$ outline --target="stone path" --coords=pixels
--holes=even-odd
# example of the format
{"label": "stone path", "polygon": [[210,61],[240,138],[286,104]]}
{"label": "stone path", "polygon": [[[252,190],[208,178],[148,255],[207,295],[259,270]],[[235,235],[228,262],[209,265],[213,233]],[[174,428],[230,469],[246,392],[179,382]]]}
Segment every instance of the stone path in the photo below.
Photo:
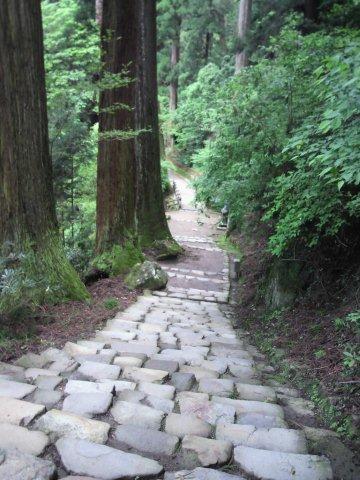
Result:
{"label": "stone path", "polygon": [[[189,205],[186,210],[171,213],[171,229],[186,249],[186,255],[177,261],[163,263],[171,278],[167,290],[139,297],[137,302],[124,312],[118,314],[90,339],[66,344],[62,350],[50,348],[40,355],[26,354],[13,365],[0,363],[0,480],[47,480],[55,478],[104,480],[152,478],[170,480],[235,480],[248,479],[289,480],[325,480],[333,478],[331,465],[325,457],[308,454],[307,442],[303,431],[289,428],[284,411],[278,401],[284,390],[273,388],[265,384],[264,375],[271,370],[260,353],[246,341],[246,334],[236,335],[233,329],[231,308],[229,303],[228,256],[217,247],[213,236],[216,217],[200,215]],[[296,399],[298,392],[291,390],[289,397]]]}

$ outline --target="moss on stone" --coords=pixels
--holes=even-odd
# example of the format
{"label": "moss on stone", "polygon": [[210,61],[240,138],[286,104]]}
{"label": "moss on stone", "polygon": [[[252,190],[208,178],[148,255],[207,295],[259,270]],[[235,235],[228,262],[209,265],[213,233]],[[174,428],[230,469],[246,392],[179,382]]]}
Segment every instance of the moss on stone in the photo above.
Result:
{"label": "moss on stone", "polygon": [[183,253],[183,249],[175,240],[171,239],[166,239],[162,240],[157,240],[153,243],[152,248],[154,252],[156,260],[164,260],[172,258],[176,258],[178,256]]}

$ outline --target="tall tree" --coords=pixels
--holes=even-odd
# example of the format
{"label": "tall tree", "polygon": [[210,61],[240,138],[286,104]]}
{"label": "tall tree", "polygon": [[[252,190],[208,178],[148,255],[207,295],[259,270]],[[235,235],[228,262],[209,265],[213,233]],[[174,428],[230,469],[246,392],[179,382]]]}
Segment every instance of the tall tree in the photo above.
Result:
{"label": "tall tree", "polygon": [[318,0],[305,0],[305,16],[311,20],[315,22],[317,20],[318,16],[318,4],[319,4]]}
{"label": "tall tree", "polygon": [[235,62],[235,72],[238,73],[244,67],[248,65],[248,56],[245,43],[246,39],[250,26],[251,20],[252,0],[240,0],[239,5],[237,28],[238,43]]}
{"label": "tall tree", "polygon": [[52,181],[52,170],[49,150],[43,51],[43,36],[41,18],[40,0],[1,0],[0,5],[0,76],[1,80],[0,99],[1,118],[0,123],[0,244],[2,252],[6,254],[10,250],[16,254],[22,253],[30,257],[27,266],[31,274],[47,284],[48,292],[65,297],[82,299],[87,297],[87,291],[66,259],[58,235]]}
{"label": "tall tree", "polygon": [[135,106],[136,130],[148,130],[135,138],[136,150],[137,184],[136,193],[137,191],[136,205],[137,227],[140,243],[145,246],[149,245],[156,240],[169,238],[170,234],[166,220],[161,182],[158,107],[157,82],[157,60],[156,55],[157,49],[156,0],[136,0],[137,36],[136,65],[136,101]]}
{"label": "tall tree", "polygon": [[102,24],[103,6],[103,0],[95,0],[95,14],[96,22],[100,25]]}
{"label": "tall tree", "polygon": [[[135,55],[137,43],[136,14],[136,2],[131,1],[103,0],[103,13],[101,31],[101,42],[103,73],[103,79],[109,78],[109,85],[101,89],[99,111],[99,130],[100,136],[98,156],[97,189],[97,216],[96,247],[97,253],[105,252],[114,245],[123,244],[127,238],[135,235],[135,173],[136,169],[135,152],[135,145],[133,139],[126,140],[112,136],[111,132],[124,131],[133,131],[135,127],[134,107],[135,103],[135,88],[136,68]],[[116,85],[116,75],[120,75],[126,71],[131,80],[125,85],[114,86],[113,79]]]}

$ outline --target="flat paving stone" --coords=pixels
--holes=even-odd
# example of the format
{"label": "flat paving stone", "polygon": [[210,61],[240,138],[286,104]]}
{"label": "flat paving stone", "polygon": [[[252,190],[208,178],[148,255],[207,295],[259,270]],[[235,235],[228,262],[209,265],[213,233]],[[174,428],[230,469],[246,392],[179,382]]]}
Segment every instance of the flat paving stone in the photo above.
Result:
{"label": "flat paving stone", "polygon": [[266,415],[259,413],[247,413],[243,414],[237,414],[236,423],[240,425],[252,425],[258,428],[288,428],[287,423],[281,418],[277,416]]}
{"label": "flat paving stone", "polygon": [[159,430],[161,425],[161,422],[164,416],[163,412],[147,406],[119,400],[114,405],[111,409],[111,413],[116,422],[123,425],[138,425],[147,428]]}
{"label": "flat paving stone", "polygon": [[250,400],[268,402],[276,402],[277,399],[276,394],[274,389],[270,387],[258,385],[245,384],[241,383],[236,383],[235,386],[240,399],[245,400]]}
{"label": "flat paving stone", "polygon": [[206,393],[213,395],[226,397],[232,394],[234,389],[234,382],[228,379],[219,379],[205,378],[200,380],[198,391]]}
{"label": "flat paving stone", "polygon": [[211,370],[201,367],[192,366],[186,365],[184,365],[180,367],[180,372],[183,373],[193,373],[197,381],[199,381],[203,379],[215,378],[215,379],[219,377],[219,373],[213,370]]}
{"label": "flat paving stone", "polygon": [[38,368],[43,368],[49,361],[44,356],[36,354],[30,352],[22,356],[18,359],[15,361],[15,365],[20,366],[25,368],[29,368],[33,367]]}
{"label": "flat paving stone", "polygon": [[98,392],[111,393],[114,389],[114,383],[116,383],[112,381],[102,382],[94,382],[79,380],[69,380],[66,384],[64,392],[67,394],[82,393],[91,393]]}
{"label": "flat paving stone", "polygon": [[119,353],[124,354],[128,356],[136,353],[149,356],[153,355],[159,352],[159,348],[155,346],[143,344],[139,344],[135,342],[111,342],[111,348],[115,350]]}
{"label": "flat paving stone", "polygon": [[88,346],[82,346],[82,345],[71,342],[67,342],[64,347],[64,352],[70,356],[70,357],[74,357],[78,355],[87,354],[96,354],[99,349],[95,346],[90,347]]}
{"label": "flat paving stone", "polygon": [[89,419],[72,413],[53,409],[48,412],[38,419],[35,424],[35,428],[49,435],[50,439],[53,441],[61,437],[67,437],[80,439],[84,439],[98,443],[104,443],[107,441],[110,424],[96,420]]}
{"label": "flat paving stone", "polygon": [[24,383],[11,381],[7,380],[0,380],[0,396],[15,398],[17,399],[21,399],[28,395],[32,393],[36,388],[35,386]]}
{"label": "flat paving stone", "polygon": [[115,439],[125,444],[130,447],[140,451],[158,455],[173,455],[179,443],[179,438],[173,435],[170,435],[166,433],[155,430],[146,429],[140,426],[128,425],[121,425],[115,431]]}
{"label": "flat paving stone", "polygon": [[45,406],[47,410],[49,410],[53,408],[61,399],[63,395],[62,392],[53,390],[40,389],[38,388],[35,392],[33,400],[34,400],[34,402]]}
{"label": "flat paving stone", "polygon": [[122,479],[151,477],[158,475],[163,471],[163,467],[156,461],[137,455],[106,446],[86,441],[67,438],[62,438],[56,442],[56,447],[62,462],[68,472],[80,475],[88,475],[103,480],[118,480]]}
{"label": "flat paving stone", "polygon": [[143,360],[138,358],[132,357],[120,356],[118,356],[114,358],[113,363],[114,365],[118,365],[119,366],[123,369],[126,367],[130,366],[141,367],[143,363]]}
{"label": "flat paving stone", "polygon": [[25,377],[30,380],[36,380],[37,377],[42,376],[58,376],[59,372],[48,369],[34,368],[30,368],[26,370],[25,371]]}
{"label": "flat paving stone", "polygon": [[111,365],[94,362],[87,361],[80,366],[77,371],[77,375],[79,375],[82,379],[96,381],[96,380],[105,379],[115,380],[118,379],[121,371],[120,367],[116,365]]}
{"label": "flat paving stone", "polygon": [[134,390],[136,387],[136,383],[124,380],[116,380],[101,379],[99,382],[110,387],[112,387],[112,391],[114,389],[116,394],[125,390]]}
{"label": "flat paving stone", "polygon": [[138,382],[143,382],[141,381],[150,382],[156,382],[160,383],[164,381],[168,376],[168,372],[160,370],[155,370],[146,368],[134,367],[125,367],[122,374],[122,377],[131,381]]}
{"label": "flat paving stone", "polygon": [[220,423],[234,423],[235,419],[235,408],[229,405],[212,402],[207,400],[203,401],[191,398],[180,398],[179,403],[180,413],[184,415],[192,414],[196,416],[196,417],[213,425]]}
{"label": "flat paving stone", "polygon": [[89,340],[78,340],[77,343],[79,345],[90,348],[97,348],[99,351],[105,348],[105,342],[101,342]]}
{"label": "flat paving stone", "polygon": [[154,395],[147,395],[144,400],[143,403],[157,410],[160,410],[165,413],[169,413],[173,412],[175,407],[175,403],[171,400],[162,397],[158,397]]}
{"label": "flat paving stone", "polygon": [[87,354],[77,355],[73,358],[80,364],[82,364],[86,362],[95,362],[99,363],[110,364],[113,360],[115,356],[115,353],[99,353],[97,354]]}
{"label": "flat paving stone", "polygon": [[201,420],[194,415],[184,415],[175,413],[171,413],[166,417],[165,424],[165,432],[182,438],[188,435],[194,435],[202,437],[210,437],[212,428],[210,424]]}
{"label": "flat paving stone", "polygon": [[265,415],[273,416],[277,416],[284,419],[284,412],[282,408],[278,405],[270,403],[256,401],[242,400],[220,397],[222,396],[215,396],[211,399],[215,402],[226,404],[233,406],[236,410],[237,415],[248,413],[255,413]]}
{"label": "flat paving stone", "polygon": [[329,460],[323,457],[312,455],[307,455],[269,451],[243,446],[239,446],[234,449],[234,461],[246,473],[265,480],[331,480],[333,477],[331,466]]}
{"label": "flat paving stone", "polygon": [[175,388],[177,392],[187,391],[191,389],[195,382],[195,375],[192,373],[186,373],[176,372],[171,375],[170,383],[175,387]]}
{"label": "flat paving stone", "polygon": [[140,382],[138,386],[138,390],[148,395],[152,395],[160,397],[171,400],[174,398],[175,393],[175,389],[173,386],[169,385],[165,385],[157,384],[149,382]]}
{"label": "flat paving stone", "polygon": [[54,480],[56,473],[56,467],[51,461],[38,458],[36,456],[22,452],[16,449],[0,449],[0,480]]}
{"label": "flat paving stone", "polygon": [[239,476],[226,473],[218,470],[208,468],[198,467],[191,471],[189,470],[184,470],[176,472],[165,472],[164,480],[245,480],[244,477]]}
{"label": "flat paving stone", "polygon": [[228,441],[210,439],[191,435],[186,435],[182,441],[182,452],[186,455],[190,454],[192,458],[195,457],[197,462],[202,466],[206,467],[211,466],[220,466],[228,462],[231,457],[233,448],[232,444]]}
{"label": "flat paving stone", "polygon": [[37,456],[41,454],[49,443],[49,439],[43,432],[37,431],[31,431],[26,428],[16,425],[1,423],[0,426],[0,449],[10,449],[15,448],[21,451],[21,452]]}
{"label": "flat paving stone", "polygon": [[10,423],[10,424],[26,426],[37,416],[44,412],[45,408],[44,406],[17,399],[15,399],[8,397],[0,397],[0,422],[3,423]]}
{"label": "flat paving stone", "polygon": [[145,363],[144,367],[146,368],[158,370],[166,371],[170,374],[171,374],[179,370],[179,363],[175,361],[171,361],[150,359]]}
{"label": "flat paving stone", "polygon": [[98,392],[94,393],[76,393],[68,396],[64,399],[62,410],[87,417],[91,417],[94,415],[103,414],[107,412],[112,402],[113,396],[109,393],[105,393]]}
{"label": "flat paving stone", "polygon": [[242,445],[267,450],[303,454],[307,453],[306,439],[304,433],[299,430],[273,428],[269,429],[259,429],[250,425],[224,424],[218,424],[216,431],[216,438],[229,441],[236,446]]}
{"label": "flat paving stone", "polygon": [[107,341],[111,340],[109,339],[114,339],[122,341],[127,341],[132,340],[136,337],[137,333],[137,331],[127,332],[129,331],[113,330],[101,330],[96,332],[96,338],[100,339],[104,339]]}

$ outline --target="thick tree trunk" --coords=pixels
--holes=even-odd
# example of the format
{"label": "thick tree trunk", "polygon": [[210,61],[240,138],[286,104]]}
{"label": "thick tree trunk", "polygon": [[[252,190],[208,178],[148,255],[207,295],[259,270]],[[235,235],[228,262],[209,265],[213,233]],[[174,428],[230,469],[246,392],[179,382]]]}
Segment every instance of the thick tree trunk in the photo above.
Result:
{"label": "thick tree trunk", "polygon": [[[134,80],[136,76],[135,61],[136,39],[136,2],[131,1],[103,0],[103,18],[101,32],[103,75],[108,72],[118,74],[128,69],[128,75],[132,80],[127,86],[106,89],[101,91],[100,98],[99,132],[100,136],[98,158],[97,187],[97,226],[96,247],[97,253],[101,253],[118,244],[122,244],[131,236],[135,236],[135,176],[136,168],[134,139],[120,140],[114,138],[102,139],[100,135],[117,130],[135,130],[135,121],[133,108],[135,104],[135,84]],[[117,108],[118,103],[128,105],[131,109]]]}
{"label": "thick tree trunk", "polygon": [[82,298],[87,296],[86,290],[65,258],[58,233],[52,184],[52,169],[49,151],[42,30],[40,0],[1,0],[0,5],[0,175],[0,245],[3,252],[9,251],[30,253],[36,257],[34,261],[34,274],[51,276],[52,284],[48,287],[57,287],[63,291],[63,296]]}
{"label": "thick tree trunk", "polygon": [[211,48],[212,35],[211,32],[207,32],[205,38],[204,58],[204,60],[205,65],[207,64],[209,59]]}
{"label": "thick tree trunk", "polygon": [[180,38],[178,37],[173,39],[171,47],[171,56],[170,60],[172,75],[169,88],[169,106],[171,113],[177,109],[178,101],[178,77],[176,71],[177,66],[179,62],[180,56]]}
{"label": "thick tree trunk", "polygon": [[311,20],[315,22],[317,21],[318,17],[318,0],[305,0],[305,16]]}
{"label": "thick tree trunk", "polygon": [[248,65],[248,57],[244,44],[248,31],[250,27],[251,20],[252,0],[240,0],[238,13],[237,34],[239,44],[237,49],[235,63],[235,73],[239,73],[241,69]]}
{"label": "thick tree trunk", "polygon": [[156,50],[157,46],[156,35],[156,0],[136,0],[137,10],[138,39],[137,46],[136,68],[137,68],[135,113],[137,130],[144,129],[149,130],[135,138],[136,150],[137,182],[136,214],[137,218],[137,227],[140,243],[144,246],[150,245],[156,240],[170,238],[170,233],[166,221],[161,183],[160,154],[157,87],[157,67]]}
{"label": "thick tree trunk", "polygon": [[101,26],[102,22],[103,8],[103,0],[95,0],[95,18],[97,23]]}

